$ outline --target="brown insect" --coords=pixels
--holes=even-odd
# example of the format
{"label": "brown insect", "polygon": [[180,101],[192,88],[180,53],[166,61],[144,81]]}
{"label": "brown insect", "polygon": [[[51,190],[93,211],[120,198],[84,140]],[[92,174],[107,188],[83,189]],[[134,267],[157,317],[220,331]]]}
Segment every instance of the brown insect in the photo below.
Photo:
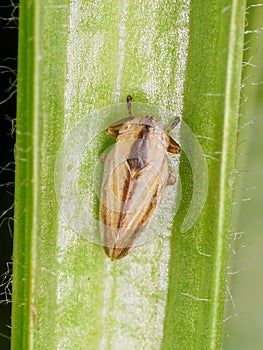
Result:
{"label": "brown insect", "polygon": [[132,96],[127,96],[128,117],[113,123],[107,129],[108,134],[116,138],[116,142],[108,154],[102,155],[101,159],[105,162],[100,202],[100,226],[102,243],[106,254],[112,261],[125,257],[133,247],[137,239],[156,212],[161,200],[165,186],[174,184],[176,179],[168,170],[168,163],[167,152],[174,153],[180,153],[180,147],[168,134],[179,122],[181,118],[176,118],[170,127],[165,130],[161,124],[151,115],[133,117],[131,104]]}

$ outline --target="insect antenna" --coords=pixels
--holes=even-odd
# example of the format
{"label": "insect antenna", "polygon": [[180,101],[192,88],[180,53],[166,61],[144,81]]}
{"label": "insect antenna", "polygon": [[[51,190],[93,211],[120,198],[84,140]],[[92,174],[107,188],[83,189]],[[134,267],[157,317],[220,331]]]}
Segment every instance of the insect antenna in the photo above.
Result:
{"label": "insect antenna", "polygon": [[133,115],[132,109],[132,105],[131,100],[132,102],[132,96],[128,95],[127,98],[127,102],[128,116],[131,118],[135,117]]}
{"label": "insect antenna", "polygon": [[172,124],[166,129],[166,133],[168,133],[177,126],[180,121],[180,117],[176,117]]}

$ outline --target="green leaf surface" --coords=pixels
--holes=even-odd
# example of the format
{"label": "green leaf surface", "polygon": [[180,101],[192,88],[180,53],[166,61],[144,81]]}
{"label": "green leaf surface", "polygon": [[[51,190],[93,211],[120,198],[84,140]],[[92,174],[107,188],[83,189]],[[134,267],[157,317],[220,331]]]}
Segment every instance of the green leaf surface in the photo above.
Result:
{"label": "green leaf surface", "polygon": [[[234,167],[243,42],[245,0],[208,2],[198,1],[107,1],[53,0],[30,1],[22,0],[20,6],[19,71],[16,164],[16,192],[14,261],[14,282],[12,326],[12,349],[220,349],[225,285],[225,270],[231,209],[232,175]],[[174,137],[180,141],[182,148],[177,186],[167,188],[159,214],[148,232],[158,234],[154,239],[135,249],[123,260],[112,262],[105,255],[101,246],[93,243],[99,235],[98,224],[99,156],[112,143],[103,129],[113,121],[125,117],[125,106],[121,105],[129,93],[133,96],[135,113],[160,110],[159,119],[168,126],[176,115],[182,117],[181,134],[177,132]],[[177,173],[179,159],[171,156],[171,168]]]}

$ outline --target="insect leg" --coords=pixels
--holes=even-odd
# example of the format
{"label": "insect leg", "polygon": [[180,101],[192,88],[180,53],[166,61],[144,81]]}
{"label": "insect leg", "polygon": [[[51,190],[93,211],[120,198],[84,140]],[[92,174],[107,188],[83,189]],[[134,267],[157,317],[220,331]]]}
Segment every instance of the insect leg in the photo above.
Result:
{"label": "insect leg", "polygon": [[112,136],[116,138],[117,137],[119,133],[117,129],[116,131],[116,127],[112,126],[111,126],[107,128],[107,131],[108,135]]}
{"label": "insect leg", "polygon": [[134,118],[133,115],[131,104],[132,97],[129,94],[127,97],[127,101],[128,117],[122,119],[111,124],[107,129],[107,133],[112,136],[115,137],[117,137],[119,133],[117,129],[117,128],[121,126],[128,121],[133,119]]}
{"label": "insect leg", "polygon": [[115,137],[117,137],[119,133],[120,132],[116,129],[118,128],[124,124],[126,122],[134,118],[132,117],[127,117],[125,118],[124,118],[111,124],[107,129],[107,133],[112,136]]}
{"label": "insect leg", "polygon": [[176,178],[174,174],[170,173],[169,174],[166,185],[174,185],[176,182]]}
{"label": "insect leg", "polygon": [[101,154],[100,158],[102,162],[106,162],[105,161],[108,155],[107,153],[102,153],[104,154]]}
{"label": "insect leg", "polygon": [[180,151],[180,145],[170,137],[169,136],[170,140],[169,145],[167,149],[167,152],[174,153],[179,153]]}

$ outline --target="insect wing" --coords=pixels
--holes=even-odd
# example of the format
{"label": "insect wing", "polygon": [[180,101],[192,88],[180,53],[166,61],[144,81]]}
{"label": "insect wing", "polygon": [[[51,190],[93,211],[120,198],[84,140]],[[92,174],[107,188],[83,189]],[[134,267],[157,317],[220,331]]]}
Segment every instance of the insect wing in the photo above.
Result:
{"label": "insect wing", "polygon": [[128,140],[127,139],[118,140],[108,155],[105,162],[104,177],[102,186],[100,210],[102,240],[107,254],[113,249],[118,249],[121,257],[125,256],[134,244],[137,238],[152,217],[161,200],[162,194],[168,178],[168,165],[166,151],[155,138],[148,139],[146,164],[143,168],[133,172],[129,164],[131,146],[136,140],[136,138]]}

